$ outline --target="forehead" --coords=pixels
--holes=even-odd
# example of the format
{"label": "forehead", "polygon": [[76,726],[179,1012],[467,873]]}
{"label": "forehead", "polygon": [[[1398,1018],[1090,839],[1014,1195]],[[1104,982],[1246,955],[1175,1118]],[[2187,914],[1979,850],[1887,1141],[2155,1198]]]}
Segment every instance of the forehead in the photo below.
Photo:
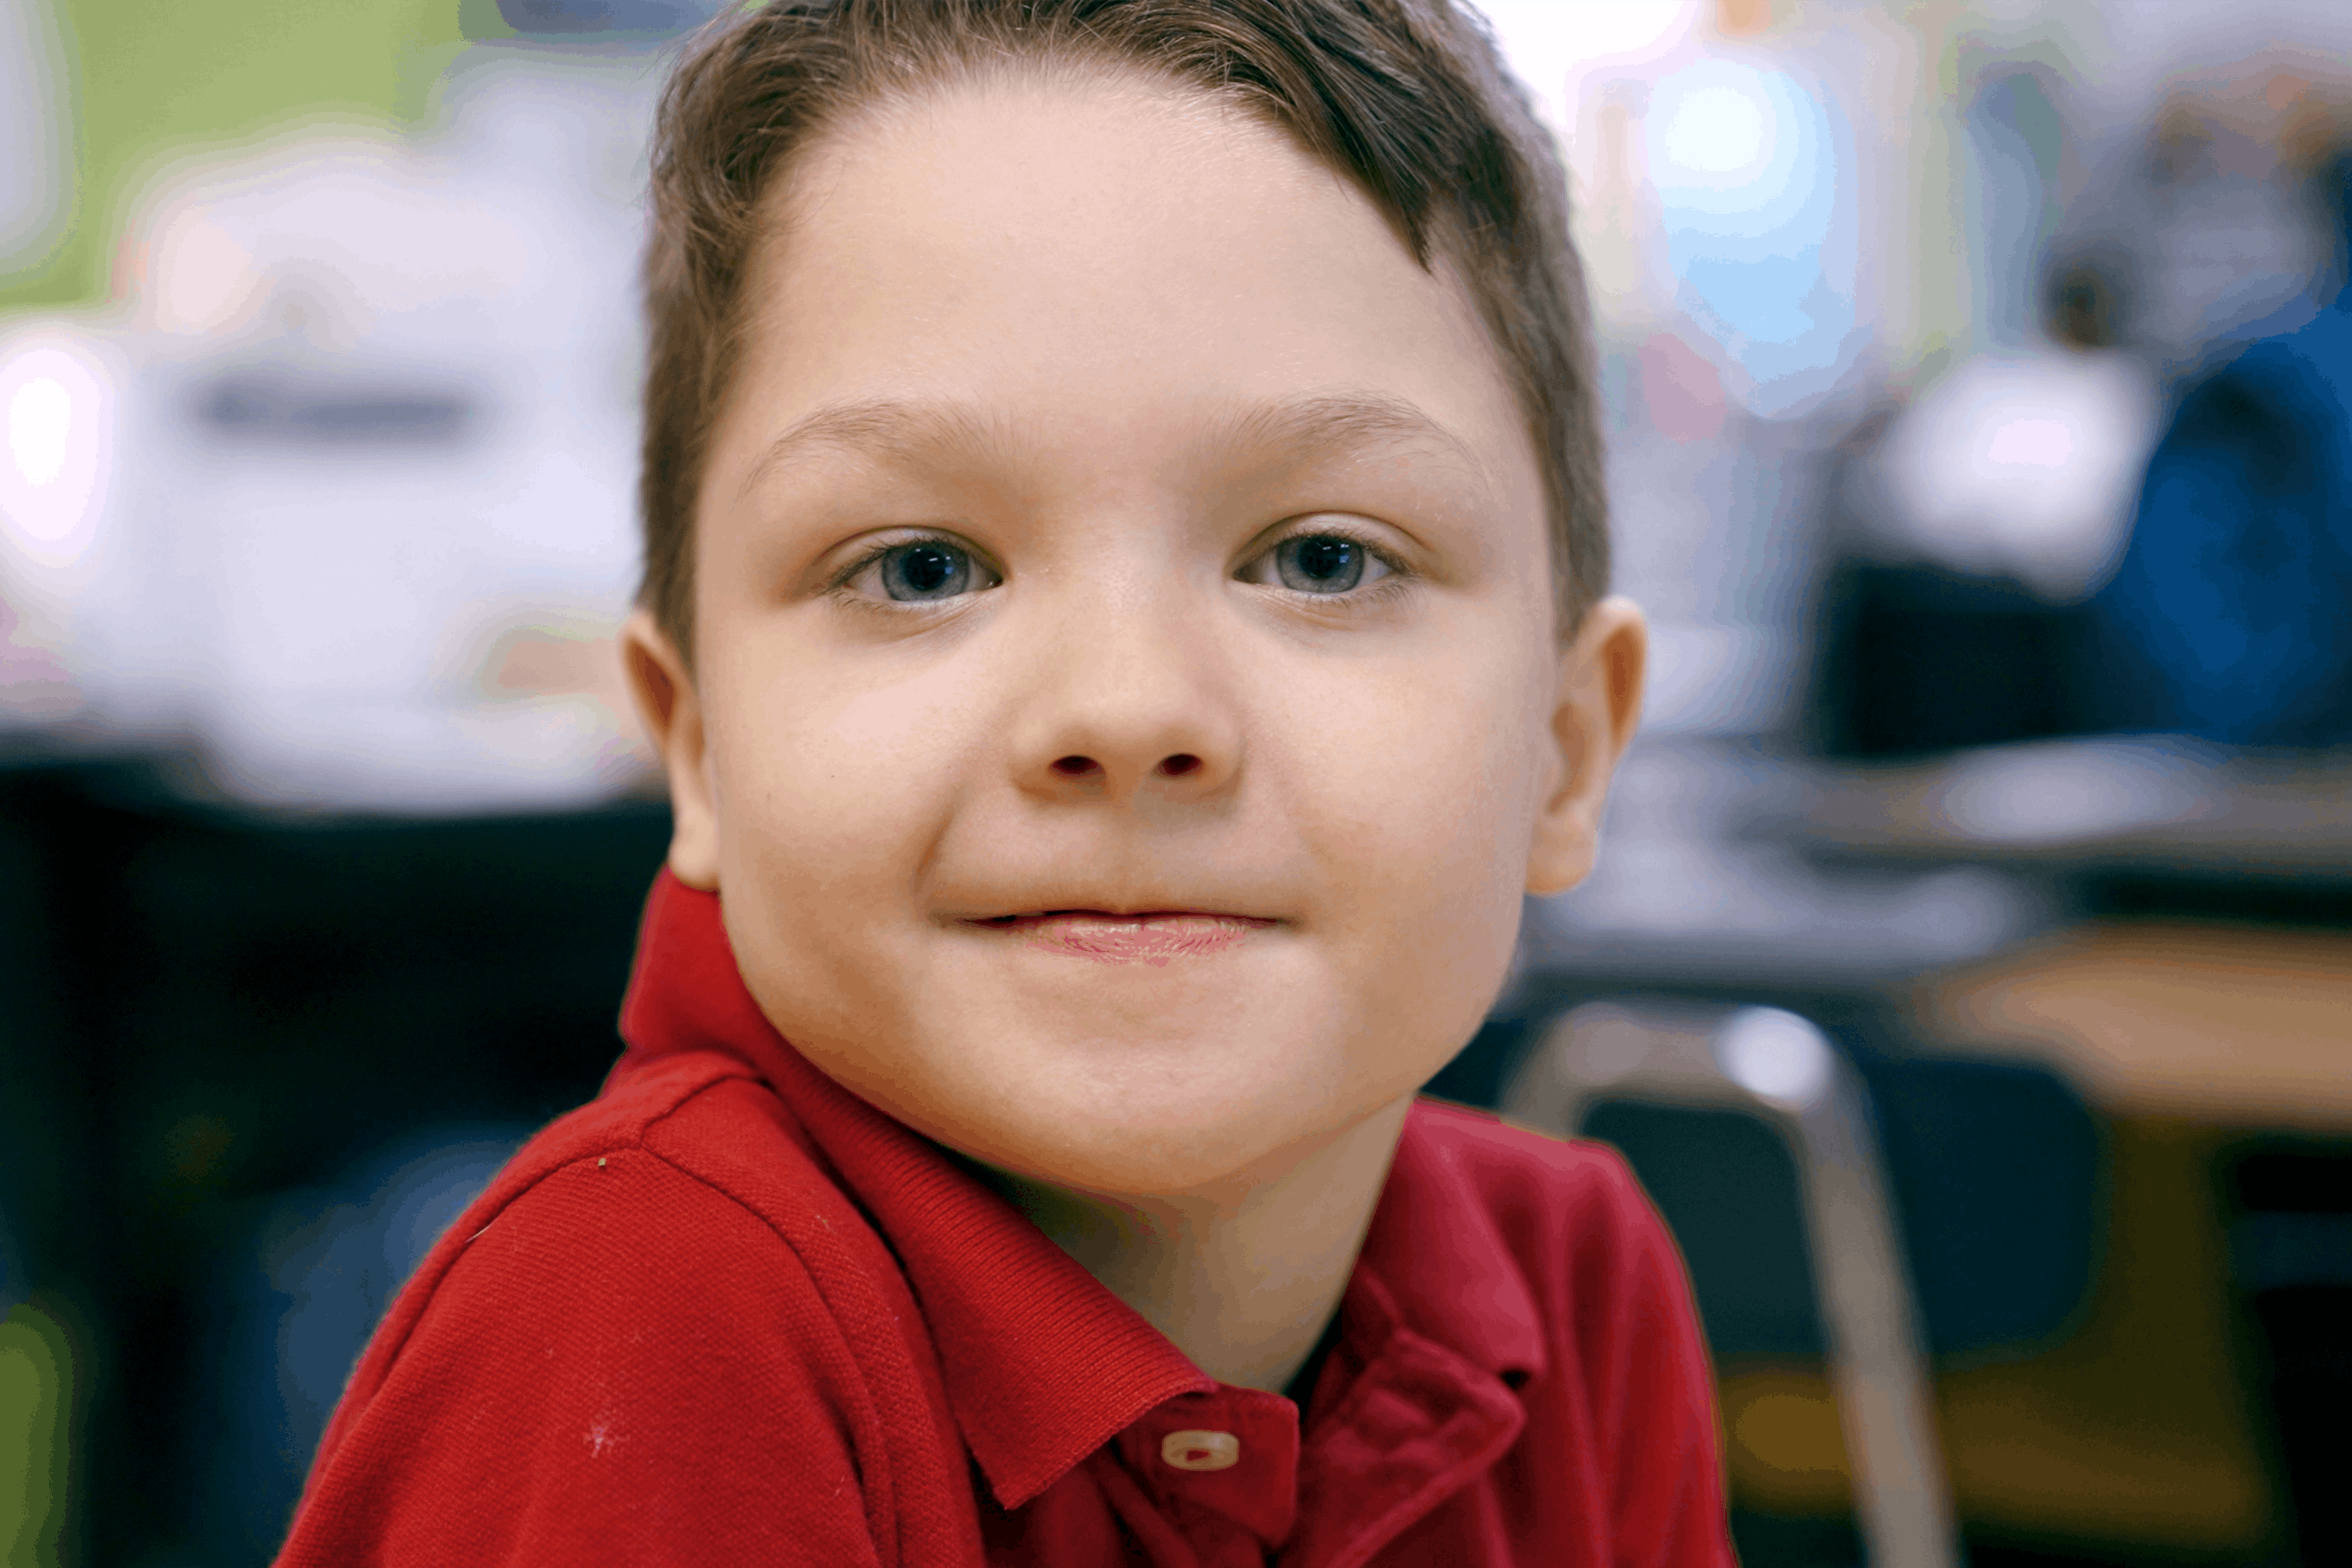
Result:
{"label": "forehead", "polygon": [[1102,465],[1153,454],[1176,461],[1214,435],[1253,434],[1297,446],[1320,439],[1399,442],[1462,461],[1510,508],[1538,505],[1533,455],[1496,351],[1451,269],[1423,269],[1367,198],[1277,129],[1231,104],[1133,77],[1090,72],[958,83],[862,110],[806,151],[767,204],[765,234],[747,282],[744,357],[713,456],[715,467],[756,465],[779,431],[814,419],[817,435],[898,442],[963,435],[963,446]]}

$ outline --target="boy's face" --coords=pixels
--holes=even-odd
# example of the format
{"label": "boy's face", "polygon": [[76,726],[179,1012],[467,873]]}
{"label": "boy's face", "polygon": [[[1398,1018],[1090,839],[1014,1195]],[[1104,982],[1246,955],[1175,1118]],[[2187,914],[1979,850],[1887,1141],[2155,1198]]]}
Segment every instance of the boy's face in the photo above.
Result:
{"label": "boy's face", "polygon": [[1459,285],[1421,270],[1375,208],[1276,132],[1228,109],[1122,79],[953,89],[858,120],[813,150],[775,200],[752,279],[747,348],[709,454],[697,520],[694,673],[643,616],[632,626],[631,667],[669,767],[678,825],[670,864],[688,884],[717,888],[747,984],[781,1032],[836,1081],[947,1145],[1028,1177],[1108,1193],[1208,1191],[1310,1148],[1414,1090],[1473,1034],[1508,966],[1524,890],[1565,888],[1585,870],[1608,770],[1631,725],[1641,676],[1641,622],[1621,601],[1601,606],[1565,658],[1554,637],[1541,485],[1522,416]]}

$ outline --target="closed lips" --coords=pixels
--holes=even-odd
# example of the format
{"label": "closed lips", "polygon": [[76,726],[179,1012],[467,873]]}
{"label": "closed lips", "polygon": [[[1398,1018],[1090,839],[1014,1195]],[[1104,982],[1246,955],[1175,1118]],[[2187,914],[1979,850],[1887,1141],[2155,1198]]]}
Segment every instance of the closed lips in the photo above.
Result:
{"label": "closed lips", "polygon": [[1036,947],[1071,956],[1109,963],[1145,963],[1162,967],[1172,960],[1203,957],[1233,948],[1255,932],[1279,923],[1269,919],[1187,910],[1117,914],[1097,910],[1055,910],[1034,915],[1004,916],[972,923],[1007,931]]}

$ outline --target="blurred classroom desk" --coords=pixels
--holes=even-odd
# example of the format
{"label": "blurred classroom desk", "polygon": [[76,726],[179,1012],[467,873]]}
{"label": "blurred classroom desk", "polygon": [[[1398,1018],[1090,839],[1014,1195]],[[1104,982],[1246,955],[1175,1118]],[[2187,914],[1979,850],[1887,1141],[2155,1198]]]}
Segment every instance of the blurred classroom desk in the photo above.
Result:
{"label": "blurred classroom desk", "polygon": [[2063,931],[1987,963],[1933,977],[1921,987],[1916,1002],[1922,1032],[1948,1044],[2035,1053],[2071,1078],[2093,1104],[2115,1118],[2149,1118],[2352,1135],[2352,932],[2268,929],[2168,921],[2100,921]]}
{"label": "blurred classroom desk", "polygon": [[2352,749],[2319,753],[2240,752],[2161,737],[2096,737],[1993,747],[1920,763],[1812,767],[1803,791],[1772,825],[1777,834],[1817,859],[1875,863],[1998,863],[2002,869],[2078,884],[2121,877],[2202,884],[2215,908],[2259,911],[2258,900],[2315,908],[2341,925],[2352,912]]}
{"label": "blurred classroom desk", "polygon": [[2242,1126],[2352,1133],[2352,752],[2298,756],[2230,753],[2168,741],[2097,739],[1996,748],[1932,763],[1843,771],[1822,775],[1791,837],[1819,858],[1982,863],[2041,879],[2088,919],[1993,958],[1927,977],[1912,1000],[1921,1032],[1959,1048],[1979,1046],[2035,1055],[2066,1074],[2099,1109],[2117,1117],[2169,1116]]}
{"label": "blurred classroom desk", "polygon": [[[1937,1052],[2042,1062],[2071,1081],[2105,1124],[2107,1220],[2095,1285],[2071,1331],[2026,1355],[1942,1368],[1937,1398],[1955,1497],[1965,1517],[2219,1559],[2263,1558],[2281,1551],[2278,1519],[2296,1517],[2303,1562],[2334,1561],[2346,1505],[2316,1497],[2310,1472],[2343,1447],[2301,1411],[2340,1395],[2343,1374],[2324,1351],[2276,1330],[2278,1289],[2341,1289],[2326,1258],[2308,1279],[2252,1278],[2241,1244],[2249,1205],[2232,1192],[2249,1158],[2315,1158],[2333,1168],[2352,1152],[2352,755],[2237,755],[2162,740],[2095,739],[1999,748],[1930,763],[1817,772],[1803,809],[1780,824],[1787,839],[1823,864],[1971,864],[2036,880],[2074,920],[1998,954],[1920,975],[1905,1007],[1914,1035]],[[1742,1415],[1726,1400],[1735,1439]]]}

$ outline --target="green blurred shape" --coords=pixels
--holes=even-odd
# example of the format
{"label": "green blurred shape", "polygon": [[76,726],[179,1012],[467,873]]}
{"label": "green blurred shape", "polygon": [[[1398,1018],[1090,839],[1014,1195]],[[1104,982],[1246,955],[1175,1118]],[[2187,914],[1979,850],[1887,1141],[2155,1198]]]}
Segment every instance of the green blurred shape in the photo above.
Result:
{"label": "green blurred shape", "polygon": [[61,1328],[33,1307],[19,1306],[0,1321],[0,1563],[8,1568],[55,1568],[58,1531],[63,1520],[68,1452],[67,1421],[72,1369],[69,1347]]}
{"label": "green blurred shape", "polygon": [[432,86],[466,43],[461,23],[480,9],[494,22],[496,8],[465,0],[51,0],[69,67],[65,94],[73,119],[73,188],[64,241],[41,267],[0,279],[0,309],[95,303],[107,293],[113,258],[135,199],[149,179],[178,154],[247,141],[288,120],[322,115],[376,123],[412,121],[424,114]]}
{"label": "green blurred shape", "polygon": [[458,0],[457,13],[459,28],[466,38],[473,40],[511,38],[520,35],[506,22],[497,0]]}

